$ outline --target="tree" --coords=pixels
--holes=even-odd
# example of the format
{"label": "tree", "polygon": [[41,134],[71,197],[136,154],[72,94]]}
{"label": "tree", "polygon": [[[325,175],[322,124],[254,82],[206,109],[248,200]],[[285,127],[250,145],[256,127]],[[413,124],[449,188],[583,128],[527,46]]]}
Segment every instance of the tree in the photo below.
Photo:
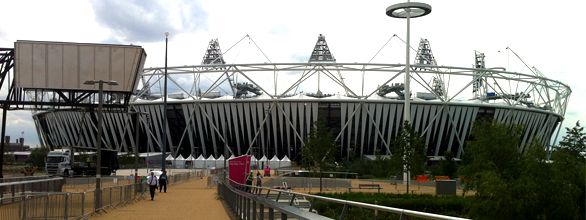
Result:
{"label": "tree", "polygon": [[426,160],[426,156],[424,150],[424,141],[415,131],[408,122],[405,122],[402,129],[400,134],[393,143],[393,153],[391,157],[392,163],[395,170],[400,170],[408,174],[407,179],[407,193],[409,193],[409,184],[411,177],[411,173],[423,173]]}
{"label": "tree", "polygon": [[320,119],[313,125],[313,129],[310,131],[310,135],[302,149],[302,166],[307,169],[311,171],[318,171],[320,180],[320,193],[322,190],[322,172],[327,169],[334,166],[335,158],[336,153],[337,155],[337,148],[334,141],[335,138],[332,131],[326,126],[326,122],[322,119]]}
{"label": "tree", "polygon": [[584,127],[581,127],[579,121],[577,121],[576,126],[571,129],[566,128],[566,134],[563,138],[559,143],[559,150],[566,151],[570,154],[577,157],[577,159],[584,158],[583,153],[586,152],[586,133],[583,132]]}
{"label": "tree", "polygon": [[[571,167],[557,168],[565,164],[555,160],[554,163],[548,162],[544,146],[535,141],[530,142],[523,154],[520,150],[519,145],[523,131],[522,127],[513,126],[488,122],[478,122],[473,129],[471,139],[467,144],[466,150],[459,173],[465,175],[466,189],[475,189],[474,202],[469,204],[470,216],[476,219],[583,219],[583,209],[581,212],[579,197],[585,193],[578,188],[585,186],[582,178],[582,182],[573,183],[568,177],[584,171],[586,163],[582,163],[582,167]],[[554,153],[554,158],[561,155]]]}
{"label": "tree", "polygon": [[40,147],[38,148],[33,148],[29,157],[26,162],[27,163],[32,165],[33,166],[38,168],[39,169],[43,170],[45,166],[45,161],[47,157],[49,150],[47,147]]}
{"label": "tree", "polygon": [[[559,143],[559,146],[555,147],[551,158],[553,162],[553,170],[556,174],[557,181],[564,185],[564,191],[574,192],[574,194],[570,194],[569,198],[573,198],[573,201],[569,202],[569,206],[573,206],[579,216],[583,219],[586,217],[586,182],[586,158],[584,154],[586,151],[586,135],[583,130],[578,121],[573,129],[566,128],[566,134]],[[579,195],[577,196],[572,196],[570,195]]]}

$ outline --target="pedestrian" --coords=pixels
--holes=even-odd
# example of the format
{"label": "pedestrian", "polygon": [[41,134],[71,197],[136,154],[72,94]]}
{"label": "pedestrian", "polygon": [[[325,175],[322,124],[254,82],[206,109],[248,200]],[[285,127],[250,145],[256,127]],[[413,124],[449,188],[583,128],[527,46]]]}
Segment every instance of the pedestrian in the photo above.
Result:
{"label": "pedestrian", "polygon": [[261,172],[257,172],[256,179],[256,186],[258,187],[262,187],[262,178],[263,178],[261,174],[259,173]]}
{"label": "pedestrian", "polygon": [[[159,177],[159,192],[164,191],[166,193],[167,189],[167,185],[168,175],[167,177],[166,172],[167,171],[163,170],[161,175]],[[164,187],[164,190],[163,189]]]}
{"label": "pedestrian", "polygon": [[154,200],[155,192],[157,188],[158,181],[156,175],[155,177],[154,172],[151,172],[148,180],[147,183],[149,185],[151,200]]}
{"label": "pedestrian", "polygon": [[253,182],[253,172],[250,172],[246,180],[246,191],[249,192],[250,192],[251,187]]}
{"label": "pedestrian", "polygon": [[261,191],[260,187],[262,187],[262,178],[263,178],[261,174],[259,173],[261,172],[257,172],[256,179],[256,187],[257,187],[256,189],[257,193],[260,193],[260,189]]}

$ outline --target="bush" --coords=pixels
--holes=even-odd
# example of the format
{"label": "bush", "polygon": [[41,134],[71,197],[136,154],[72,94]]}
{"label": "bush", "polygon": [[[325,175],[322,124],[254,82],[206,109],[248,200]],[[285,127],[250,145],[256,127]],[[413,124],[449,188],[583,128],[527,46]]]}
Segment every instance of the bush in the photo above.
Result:
{"label": "bush", "polygon": [[[425,212],[452,216],[467,217],[465,204],[472,201],[469,197],[441,197],[430,195],[414,195],[398,194],[376,193],[377,194],[356,192],[357,193],[321,193],[317,195],[328,197],[379,205],[396,208],[412,210]],[[339,218],[343,209],[343,205],[315,201],[313,205],[320,215],[324,215],[331,218]],[[347,214],[346,219],[372,219],[375,213],[371,210],[358,208],[354,207],[349,209]],[[399,215],[379,212],[377,218],[384,219],[399,219]]]}
{"label": "bush", "polygon": [[33,148],[29,157],[26,162],[28,164],[32,165],[33,167],[37,167],[37,170],[44,170],[45,168],[45,163],[49,149],[46,147],[42,147],[38,148]]}

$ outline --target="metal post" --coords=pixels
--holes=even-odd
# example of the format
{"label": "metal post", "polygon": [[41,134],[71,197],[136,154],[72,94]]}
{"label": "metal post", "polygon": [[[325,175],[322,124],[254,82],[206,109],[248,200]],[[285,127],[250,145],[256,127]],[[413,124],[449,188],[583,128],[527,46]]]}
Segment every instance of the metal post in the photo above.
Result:
{"label": "metal post", "polygon": [[98,142],[97,147],[96,176],[95,193],[96,191],[95,200],[96,198],[95,207],[95,212],[99,211],[101,208],[101,155],[102,139],[103,111],[102,113],[103,103],[103,83],[104,83],[101,79],[98,83],[98,112],[98,138],[97,136]]}
{"label": "metal post", "polygon": [[5,147],[4,148],[5,142],[5,138],[6,124],[6,120],[8,108],[9,107],[5,104],[2,109],[3,111],[2,124],[0,140],[0,178],[3,178],[3,158]]}
{"label": "metal post", "polygon": [[252,220],[256,220],[257,218],[257,205],[256,200],[252,199]]}
{"label": "metal post", "polygon": [[[405,93],[404,102],[405,100],[404,109],[404,125],[409,124],[410,120],[410,96],[411,98],[410,89],[410,33],[410,11],[407,11],[406,15],[407,25],[406,49],[406,56],[405,79]],[[404,164],[403,181],[409,189],[410,179],[409,171],[406,164]],[[405,144],[410,145],[409,141]],[[410,10],[409,8],[404,10]],[[407,146],[406,149],[410,149]]]}
{"label": "metal post", "polygon": [[261,202],[259,205],[259,218],[260,220],[264,220],[264,206]]}
{"label": "metal post", "polygon": [[163,102],[163,114],[162,123],[163,129],[162,127],[163,133],[162,141],[161,154],[161,170],[165,170],[165,155],[167,143],[167,111],[167,56],[168,40],[169,32],[165,32],[165,62],[164,81]]}
{"label": "metal post", "polygon": [[98,139],[97,147],[96,175],[95,190],[94,194],[95,202],[94,206],[95,212],[99,211],[101,208],[101,150],[102,146],[103,122],[103,84],[113,85],[118,85],[117,81],[107,80],[109,81],[103,80],[88,80],[83,83],[87,85],[91,85],[98,84],[98,125],[97,127],[98,131],[98,135],[97,139]]}
{"label": "metal post", "polygon": [[68,205],[69,199],[69,194],[65,194],[64,197],[65,197],[65,201],[64,204],[65,202],[64,215],[64,219],[67,220],[68,218],[69,206],[68,208],[69,203]]}
{"label": "metal post", "polygon": [[86,192],[83,192],[81,195],[81,215],[83,218],[85,211],[85,198]]}
{"label": "metal post", "polygon": [[269,211],[268,216],[269,214],[268,218],[269,216],[269,220],[274,220],[274,210],[270,205],[269,207]]}

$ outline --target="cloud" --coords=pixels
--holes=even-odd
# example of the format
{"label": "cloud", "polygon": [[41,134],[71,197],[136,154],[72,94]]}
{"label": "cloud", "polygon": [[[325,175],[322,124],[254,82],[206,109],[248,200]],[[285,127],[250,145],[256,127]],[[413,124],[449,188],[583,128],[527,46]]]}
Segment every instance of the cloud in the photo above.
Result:
{"label": "cloud", "polygon": [[149,42],[160,41],[163,37],[163,33],[168,31],[173,34],[186,33],[206,28],[207,15],[198,2],[185,0],[171,2],[155,0],[134,0],[126,1],[104,0],[92,0],[91,2],[97,21],[101,24],[111,29],[117,40],[123,39],[128,42]]}

